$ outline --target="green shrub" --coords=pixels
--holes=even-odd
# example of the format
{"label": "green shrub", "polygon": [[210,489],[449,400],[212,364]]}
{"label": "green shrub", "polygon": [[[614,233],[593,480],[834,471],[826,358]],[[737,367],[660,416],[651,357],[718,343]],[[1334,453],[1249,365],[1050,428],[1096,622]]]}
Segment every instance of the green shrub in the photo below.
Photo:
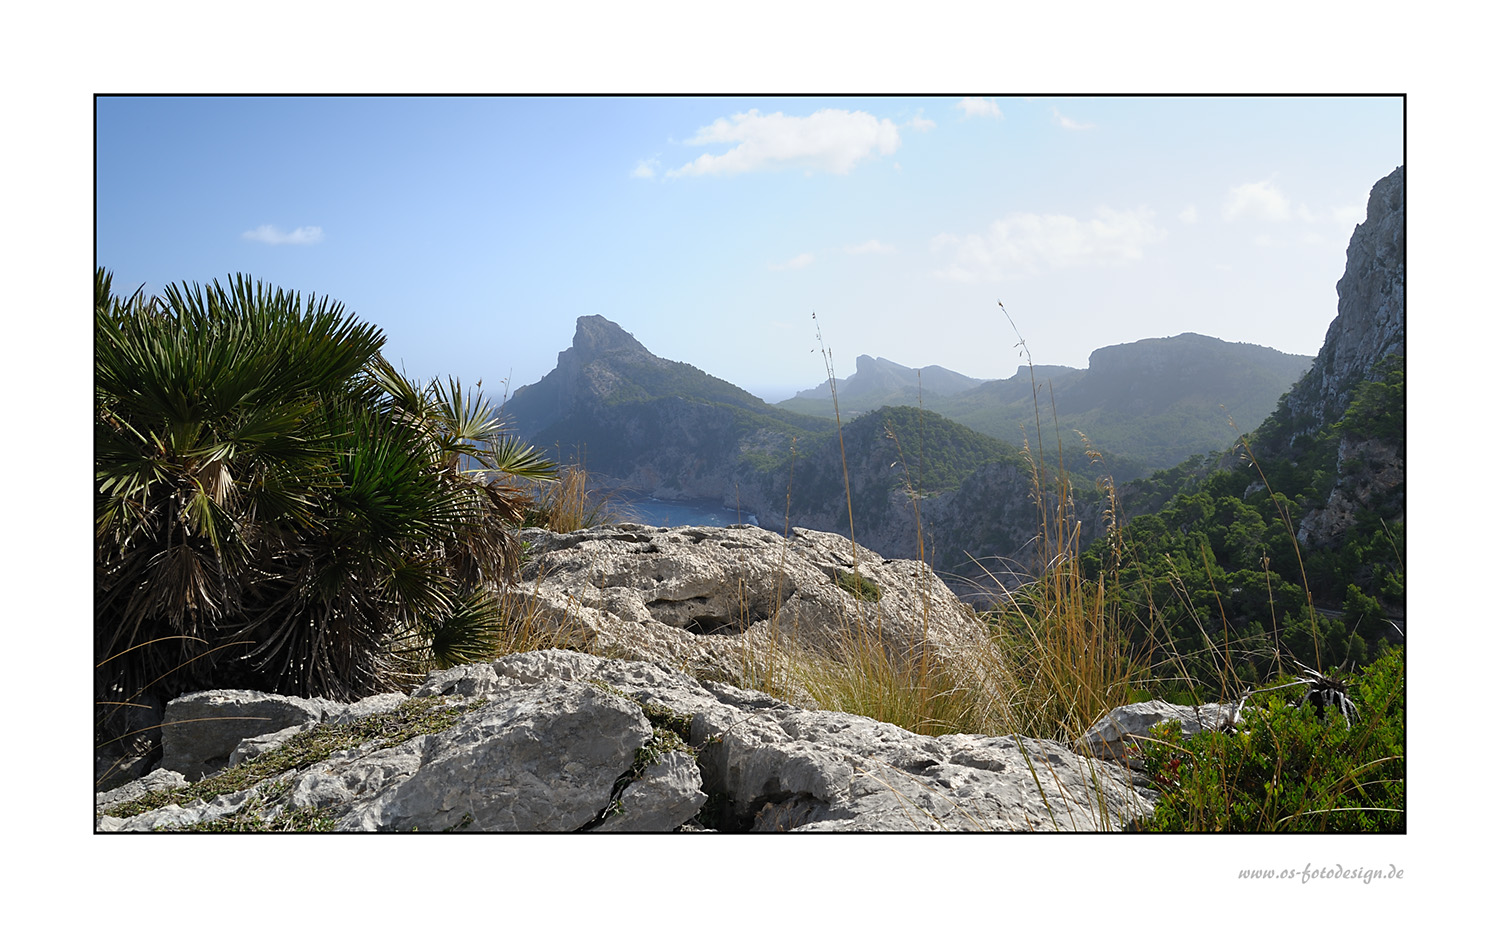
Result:
{"label": "green shrub", "polygon": [[1178,729],[1161,726],[1140,754],[1160,796],[1153,818],[1143,824],[1143,830],[1165,832],[1192,831],[1405,832],[1404,649],[1394,647],[1348,683],[1348,696],[1358,712],[1352,721],[1328,709],[1322,718],[1310,700],[1299,708],[1299,687],[1279,689],[1256,696],[1239,730],[1228,732],[1205,732],[1185,740]]}
{"label": "green shrub", "polygon": [[110,274],[96,272],[95,359],[95,682],[101,729],[120,726],[115,709],[150,695],[165,700],[190,689],[244,687],[296,695],[351,699],[378,691],[400,672],[473,660],[489,651],[498,631],[493,598],[516,569],[520,551],[513,533],[526,495],[507,480],[550,480],[553,466],[502,430],[487,400],[453,381],[413,384],[381,357],[384,335],[332,301],[276,289],[240,275],[222,284],[170,286],[159,300],[113,294]]}
{"label": "green shrub", "polygon": [[857,600],[868,603],[877,603],[881,598],[882,592],[879,586],[872,580],[856,573],[836,569],[834,578],[837,586],[849,593]]}

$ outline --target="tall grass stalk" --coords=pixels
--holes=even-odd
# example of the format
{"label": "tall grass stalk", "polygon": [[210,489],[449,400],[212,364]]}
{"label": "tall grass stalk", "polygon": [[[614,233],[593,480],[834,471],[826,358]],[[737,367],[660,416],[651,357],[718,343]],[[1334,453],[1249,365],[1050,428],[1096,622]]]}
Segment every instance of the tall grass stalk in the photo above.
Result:
{"label": "tall grass stalk", "polygon": [[535,504],[528,515],[527,525],[559,533],[564,533],[618,522],[623,507],[609,494],[601,495],[588,489],[588,472],[583,465],[577,464],[562,469],[554,482],[539,487]]}
{"label": "tall grass stalk", "polygon": [[[1049,472],[1046,456],[1025,438],[1022,453],[1029,469],[1039,528],[1034,555],[1035,579],[1010,596],[995,618],[993,644],[1006,671],[1013,730],[1036,737],[1073,739],[1082,735],[1103,713],[1128,701],[1146,670],[1132,654],[1114,588],[1118,588],[1121,538],[1116,521],[1118,502],[1111,480],[1099,481],[1108,505],[1104,513],[1112,557],[1108,569],[1092,580],[1085,577],[1081,561],[1081,529],[1072,481],[1063,462],[1062,438],[1058,435],[1056,460]],[[1031,375],[1037,437],[1042,435],[1041,394],[1027,345],[1016,332]],[[1101,457],[1089,448],[1090,460],[1097,462]]]}

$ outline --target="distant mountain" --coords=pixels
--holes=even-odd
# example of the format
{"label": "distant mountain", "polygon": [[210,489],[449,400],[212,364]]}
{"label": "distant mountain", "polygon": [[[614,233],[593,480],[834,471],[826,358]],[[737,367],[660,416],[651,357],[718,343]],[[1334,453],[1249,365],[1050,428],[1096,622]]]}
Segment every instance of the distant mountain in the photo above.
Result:
{"label": "distant mountain", "polygon": [[556,368],[537,383],[519,388],[503,409],[516,429],[526,435],[537,435],[569,417],[584,412],[675,397],[751,410],[785,422],[795,419],[739,387],[712,376],[689,364],[658,358],[615,323],[599,315],[579,317],[572,346],[559,354]]}
{"label": "distant mountain", "polygon": [[792,440],[832,434],[834,423],[773,407],[748,392],[685,363],[658,358],[615,323],[599,315],[579,317],[572,346],[559,354],[556,368],[537,383],[520,387],[500,412],[519,434],[564,462],[582,461],[592,473],[620,486],[669,499],[723,499],[733,505],[737,486],[753,477],[757,469],[779,465],[790,452]]}
{"label": "distant mountain", "polygon": [[[852,416],[885,406],[918,405],[926,398],[956,395],[977,387],[986,381],[959,374],[936,365],[915,369],[903,366],[887,359],[861,355],[856,358],[856,373],[848,378],[835,380],[840,413],[845,416]],[[798,392],[795,396],[778,404],[782,408],[806,414],[833,417],[834,405],[830,387],[826,384]]]}
{"label": "distant mountain", "polygon": [[[1111,475],[1122,481],[1145,473],[1156,459],[1175,465],[1174,449],[1221,449],[1234,439],[1214,402],[1271,405],[1310,360],[1191,334],[1096,350],[1086,371],[1060,367],[1025,368],[1007,380],[983,382],[933,366],[917,370],[865,355],[839,392],[844,434],[838,434],[833,420],[774,405],[685,363],[658,358],[616,324],[600,316],[584,316],[552,373],[516,391],[501,412],[525,438],[564,462],[583,461],[598,484],[666,499],[716,500],[769,526],[792,525],[848,533],[852,507],[855,540],[887,557],[914,557],[920,549],[939,570],[971,569],[976,558],[1021,558],[1036,529],[1031,474],[1020,448],[1022,435],[1053,459],[1058,451],[1053,415],[1064,436],[1062,463],[1074,474]],[[1080,428],[1113,456],[1099,469],[1068,430]],[[1092,476],[1078,492],[1082,507],[1091,507]],[[895,400],[860,415],[859,407],[880,397]],[[1038,410],[1049,441],[1040,444],[1035,436]],[[1083,528],[1085,543],[1094,535],[1094,518]],[[912,406],[919,380],[924,409]]]}
{"label": "distant mountain", "polygon": [[[1025,546],[1034,531],[1029,472],[1017,447],[922,409],[892,405],[845,419],[841,436],[832,421],[775,407],[690,365],[658,358],[616,324],[598,315],[579,318],[572,346],[559,354],[556,368],[536,383],[518,388],[501,413],[526,439],[564,462],[582,461],[598,485],[669,499],[716,500],[769,526],[796,525],[848,534],[852,507],[856,541],[888,557],[913,557],[921,549],[938,569],[961,569],[974,556],[1009,556]],[[906,378],[905,369],[872,358],[861,367],[865,383]],[[1070,450],[1072,467],[1088,466],[1081,451]],[[934,516],[919,523],[917,505]],[[963,386],[964,378],[947,381],[954,388]],[[924,395],[930,373],[922,372]]]}
{"label": "distant mountain", "polygon": [[[936,368],[922,368],[922,406],[957,422],[1007,442],[1037,441],[1038,409],[1045,437],[1083,432],[1117,478],[1128,479],[1177,464],[1189,456],[1217,451],[1259,423],[1274,409],[1279,397],[1309,369],[1313,358],[1242,343],[1231,343],[1192,333],[1101,348],[1092,353],[1087,371],[1061,366],[1021,367],[1013,378],[980,382]],[[915,371],[883,360],[871,363],[868,378],[864,365],[839,391],[840,411],[847,413],[882,395],[882,403],[916,405]],[[832,400],[824,387],[822,400],[814,401],[809,390],[779,405],[807,413],[832,416]],[[931,388],[926,374],[929,370],[951,375]],[[910,372],[908,380],[896,380],[897,372]],[[876,387],[883,384],[892,385],[883,395]]]}

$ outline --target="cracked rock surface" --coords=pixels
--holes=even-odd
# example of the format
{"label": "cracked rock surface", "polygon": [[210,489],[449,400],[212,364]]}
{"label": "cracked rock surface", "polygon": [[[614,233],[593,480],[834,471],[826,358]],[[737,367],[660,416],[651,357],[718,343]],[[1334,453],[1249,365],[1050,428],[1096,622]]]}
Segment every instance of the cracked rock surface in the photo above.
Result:
{"label": "cracked rock surface", "polygon": [[923,644],[956,666],[963,663],[966,643],[985,631],[982,621],[921,561],[885,559],[834,534],[793,528],[787,537],[755,526],[660,528],[626,523],[560,534],[534,529],[521,533],[529,551],[518,592],[540,623],[579,634],[595,653],[670,664],[702,677],[734,679],[746,652],[765,653],[773,636],[788,637],[813,648],[834,646],[842,636],[878,635],[897,653],[910,653]]}
{"label": "cracked rock surface", "polygon": [[[180,792],[186,779],[164,771],[95,798],[98,831],[200,828],[287,821],[316,822],[323,831],[1112,831],[1151,810],[1150,799],[1131,787],[1127,772],[1051,741],[954,735],[930,737],[847,713],[802,709],[753,691],[694,678],[658,663],[606,659],[572,651],[526,652],[434,674],[406,700],[383,700],[447,715],[413,735],[378,714],[327,713],[327,721],[257,734],[259,752],[244,763],[264,765],[260,780],[237,782],[235,765],[218,774],[229,784],[221,793],[193,799]],[[382,732],[320,753],[297,753],[307,738],[347,730]],[[229,724],[244,725],[236,698],[255,704],[265,693],[213,699]],[[200,726],[213,727],[198,698],[189,701]],[[159,797],[155,808],[140,812],[142,795]]]}

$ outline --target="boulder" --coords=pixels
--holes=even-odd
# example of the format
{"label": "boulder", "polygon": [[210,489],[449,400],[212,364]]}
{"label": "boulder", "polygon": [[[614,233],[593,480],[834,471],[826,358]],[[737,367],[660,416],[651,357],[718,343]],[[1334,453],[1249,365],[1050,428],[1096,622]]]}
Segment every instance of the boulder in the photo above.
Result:
{"label": "boulder", "polygon": [[459,830],[544,832],[580,830],[608,808],[616,780],[631,768],[636,752],[647,744],[652,729],[638,706],[619,696],[585,683],[559,682],[553,685],[519,688],[471,713],[445,732],[424,736],[365,757],[331,760],[296,784],[292,804],[347,809],[338,819],[338,830],[362,831]]}
{"label": "boulder", "polygon": [[1196,706],[1182,706],[1158,700],[1127,705],[1111,710],[1102,717],[1078,740],[1077,750],[1081,753],[1122,763],[1134,769],[1143,769],[1138,757],[1128,749],[1133,742],[1148,735],[1151,728],[1164,722],[1175,721],[1180,723],[1183,736],[1189,737],[1205,730],[1227,728],[1239,723],[1241,716],[1241,704],[1231,703],[1221,704],[1213,703]]}
{"label": "boulder", "polygon": [[335,703],[326,700],[291,697],[246,690],[217,690],[186,694],[170,701],[166,707],[162,732],[162,757],[159,767],[179,772],[191,780],[222,769],[242,740],[321,720]]}
{"label": "boulder", "polygon": [[774,638],[790,638],[808,647],[836,652],[841,642],[862,638],[879,640],[895,654],[914,655],[922,648],[955,671],[966,663],[967,643],[986,633],[983,624],[924,563],[908,560],[887,560],[835,534],[793,528],[787,537],[753,526],[662,528],[625,524],[560,534],[530,529],[521,535],[529,550],[519,594],[535,622],[580,635],[595,653],[648,661],[662,661],[703,678],[742,679],[747,654],[766,654]]}

